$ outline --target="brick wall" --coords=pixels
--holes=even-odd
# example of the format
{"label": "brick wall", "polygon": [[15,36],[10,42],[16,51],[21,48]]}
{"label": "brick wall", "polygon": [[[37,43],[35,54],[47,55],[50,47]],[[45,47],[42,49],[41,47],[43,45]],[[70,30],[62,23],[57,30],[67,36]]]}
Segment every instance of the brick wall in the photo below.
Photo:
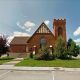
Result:
{"label": "brick wall", "polygon": [[63,19],[56,19],[58,20],[54,19],[53,25],[54,31],[55,40],[57,40],[58,36],[58,28],[61,27],[62,29],[62,36],[65,42],[66,40],[66,19],[61,20]]}
{"label": "brick wall", "polygon": [[53,45],[54,47],[55,41],[53,34],[49,33],[44,33],[46,34],[41,33],[39,34],[37,33],[30,39],[29,44],[30,42],[29,47],[29,48],[33,48],[34,44],[38,49],[40,46],[40,41],[43,36],[45,38],[47,42],[47,46]]}
{"label": "brick wall", "polygon": [[13,52],[17,52],[18,53],[19,52],[24,53],[22,52],[26,52],[26,45],[10,45],[10,51]]}

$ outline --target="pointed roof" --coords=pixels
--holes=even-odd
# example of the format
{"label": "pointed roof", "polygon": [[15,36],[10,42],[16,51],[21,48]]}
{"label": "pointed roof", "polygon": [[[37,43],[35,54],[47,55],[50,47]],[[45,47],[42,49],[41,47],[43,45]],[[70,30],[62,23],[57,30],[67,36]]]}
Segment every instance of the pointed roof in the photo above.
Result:
{"label": "pointed roof", "polygon": [[53,34],[45,23],[43,22],[34,33],[29,39],[28,42],[36,33],[39,34],[50,34],[54,36]]}

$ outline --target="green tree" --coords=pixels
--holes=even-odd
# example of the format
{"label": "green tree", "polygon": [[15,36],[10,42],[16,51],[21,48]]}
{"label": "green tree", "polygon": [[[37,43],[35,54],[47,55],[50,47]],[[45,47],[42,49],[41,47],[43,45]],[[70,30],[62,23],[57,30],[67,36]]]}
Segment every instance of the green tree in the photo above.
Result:
{"label": "green tree", "polygon": [[54,49],[54,53],[57,59],[58,58],[65,59],[67,57],[66,50],[66,44],[63,39],[62,36],[59,36]]}
{"label": "green tree", "polygon": [[69,58],[70,57],[75,56],[73,57],[77,57],[79,53],[79,46],[77,46],[75,42],[71,39],[69,39],[67,43],[67,49]]}

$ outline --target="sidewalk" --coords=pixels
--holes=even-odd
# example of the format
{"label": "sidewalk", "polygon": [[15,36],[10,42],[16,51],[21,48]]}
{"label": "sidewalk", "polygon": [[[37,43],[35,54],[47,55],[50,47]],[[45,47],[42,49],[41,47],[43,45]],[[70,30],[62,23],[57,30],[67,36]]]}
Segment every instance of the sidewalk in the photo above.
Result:
{"label": "sidewalk", "polygon": [[4,63],[3,65],[13,65],[13,66],[18,63],[22,61],[24,59],[22,58],[15,58],[17,59],[13,59],[12,61]]}
{"label": "sidewalk", "polygon": [[33,71],[40,71],[41,70],[46,71],[50,70],[48,71],[80,71],[80,68],[69,68],[57,67],[17,67],[13,65],[0,65],[0,70],[13,70],[26,71],[30,71],[28,70]]}

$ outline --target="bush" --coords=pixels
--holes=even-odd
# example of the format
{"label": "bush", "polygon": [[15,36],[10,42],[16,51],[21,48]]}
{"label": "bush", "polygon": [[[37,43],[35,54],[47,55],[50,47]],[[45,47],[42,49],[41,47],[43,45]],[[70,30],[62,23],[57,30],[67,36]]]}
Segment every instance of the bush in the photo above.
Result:
{"label": "bush", "polygon": [[52,53],[51,55],[48,47],[43,47],[45,48],[40,48],[38,52],[39,53],[35,55],[35,59],[42,60],[50,60],[54,59],[54,57]]}
{"label": "bush", "polygon": [[31,51],[30,56],[30,58],[33,58],[33,53]]}

